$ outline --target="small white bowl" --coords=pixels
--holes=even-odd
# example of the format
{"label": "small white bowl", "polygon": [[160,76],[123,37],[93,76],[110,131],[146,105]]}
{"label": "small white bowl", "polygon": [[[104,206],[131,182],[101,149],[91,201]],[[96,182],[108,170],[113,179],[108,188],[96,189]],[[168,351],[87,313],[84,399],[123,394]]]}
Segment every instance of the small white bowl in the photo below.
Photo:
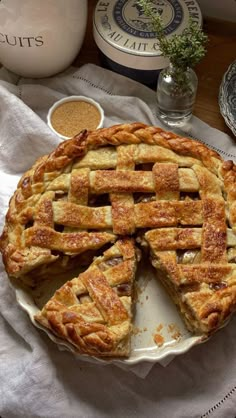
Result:
{"label": "small white bowl", "polygon": [[85,102],[89,103],[95,107],[98,111],[100,115],[100,121],[96,127],[95,129],[99,129],[99,128],[103,127],[104,119],[104,112],[102,108],[99,103],[94,100],[90,98],[85,96],[80,96],[75,95],[56,101],[53,105],[49,110],[47,116],[47,123],[51,130],[61,138],[64,139],[68,139],[72,137],[70,136],[65,136],[57,131],[53,126],[51,121],[52,119],[52,115],[55,110],[64,103],[67,103],[72,101],[77,102]]}

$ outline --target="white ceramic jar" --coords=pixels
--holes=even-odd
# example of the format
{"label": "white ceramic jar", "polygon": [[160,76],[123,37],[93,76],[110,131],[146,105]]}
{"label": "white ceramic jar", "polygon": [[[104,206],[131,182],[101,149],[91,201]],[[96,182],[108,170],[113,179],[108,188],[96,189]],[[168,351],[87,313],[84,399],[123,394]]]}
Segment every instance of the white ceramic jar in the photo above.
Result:
{"label": "white ceramic jar", "polygon": [[83,42],[87,24],[88,0],[0,0],[0,60],[1,64],[10,70],[22,76],[29,77],[47,77],[62,71],[70,65],[79,52]]}

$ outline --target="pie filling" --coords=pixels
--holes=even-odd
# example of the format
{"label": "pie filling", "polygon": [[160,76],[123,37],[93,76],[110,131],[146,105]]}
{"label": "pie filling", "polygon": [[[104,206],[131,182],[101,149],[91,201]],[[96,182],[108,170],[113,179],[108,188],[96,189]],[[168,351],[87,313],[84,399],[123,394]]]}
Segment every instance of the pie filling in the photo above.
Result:
{"label": "pie filling", "polygon": [[[203,328],[202,324],[196,316],[189,305],[184,301],[184,292],[179,289],[174,284],[164,267],[159,264],[161,263],[153,257],[152,259],[152,263],[157,272],[157,278],[163,285],[180,312],[182,318],[183,318],[188,329],[195,334],[201,334],[208,331]],[[186,291],[195,291],[199,289],[199,284],[194,285],[192,284],[185,288]]]}
{"label": "pie filling", "polygon": [[141,244],[142,252],[149,252],[158,277],[168,291],[191,332],[203,335],[208,335],[220,328],[236,309],[236,211],[235,198],[236,168],[232,161],[223,161],[219,155],[199,142],[164,131],[160,128],[139,123],[114,126],[91,132],[83,131],[77,136],[60,144],[50,155],[40,158],[29,171],[24,174],[10,202],[3,233],[0,239],[0,248],[8,275],[31,287],[46,279],[56,281],[58,275],[70,269],[76,272],[75,278],[65,283],[35,317],[39,323],[73,346],[81,353],[98,356],[128,356],[130,352],[130,343],[134,302],[134,278],[139,255],[135,242]]}
{"label": "pie filling", "polygon": [[[168,279],[168,277],[167,273],[163,270],[158,268],[157,271],[157,279],[160,280],[163,285],[167,291],[173,301],[179,310],[186,324],[187,328],[193,332],[197,332],[195,326],[193,326],[193,322],[196,326],[196,321],[193,314],[192,313],[188,306],[181,301],[180,296],[177,290],[174,286]],[[153,259],[152,263],[155,268],[155,261]]]}

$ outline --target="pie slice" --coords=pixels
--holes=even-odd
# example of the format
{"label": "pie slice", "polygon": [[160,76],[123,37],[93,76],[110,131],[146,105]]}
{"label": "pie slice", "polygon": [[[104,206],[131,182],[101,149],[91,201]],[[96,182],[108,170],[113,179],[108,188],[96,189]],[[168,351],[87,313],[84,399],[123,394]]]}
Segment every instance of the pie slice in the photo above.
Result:
{"label": "pie slice", "polygon": [[130,352],[130,340],[132,328],[132,306],[134,291],[134,281],[137,262],[137,253],[133,240],[129,238],[124,238],[119,240],[101,256],[95,259],[88,269],[77,277],[67,282],[60,288],[35,317],[36,321],[64,340],[72,344],[80,353],[98,356],[128,356]]}
{"label": "pie slice", "polygon": [[[160,128],[139,123],[117,125],[90,132],[84,131],[74,138],[63,142],[49,155],[40,158],[28,172],[24,174],[10,202],[3,233],[0,239],[0,248],[8,275],[29,286],[36,286],[37,282],[45,279],[56,280],[57,272],[89,264],[94,256],[100,256],[104,249],[126,237],[131,237],[150,250],[152,263],[157,270],[157,277],[161,279],[179,308],[188,328],[194,333],[209,335],[224,325],[236,308],[236,284],[235,280],[236,258],[236,165],[231,161],[225,161],[214,151],[197,141],[168,132]],[[94,322],[93,327],[108,327],[109,335],[122,342],[104,349],[104,355],[121,355],[125,339],[115,334],[114,327],[121,330],[119,312],[114,309],[114,326],[104,309],[99,311],[104,323]],[[48,308],[59,303],[56,295],[41,315],[48,327],[54,325],[64,338],[70,338],[68,328],[60,312],[58,322],[49,318],[56,318],[55,311]],[[98,285],[102,274],[108,275],[97,266],[99,259],[88,269],[99,271]],[[107,287],[107,296],[103,301],[108,301],[115,291],[111,286]],[[87,288],[93,302],[89,305],[92,311],[95,296]],[[77,309],[84,309],[84,304],[77,303]],[[116,295],[121,305],[126,300]],[[84,331],[86,336],[83,341],[93,339]],[[76,339],[82,333],[77,326]],[[85,350],[96,353],[96,347]],[[150,309],[146,300],[146,309]],[[67,286],[58,293],[63,293]]]}

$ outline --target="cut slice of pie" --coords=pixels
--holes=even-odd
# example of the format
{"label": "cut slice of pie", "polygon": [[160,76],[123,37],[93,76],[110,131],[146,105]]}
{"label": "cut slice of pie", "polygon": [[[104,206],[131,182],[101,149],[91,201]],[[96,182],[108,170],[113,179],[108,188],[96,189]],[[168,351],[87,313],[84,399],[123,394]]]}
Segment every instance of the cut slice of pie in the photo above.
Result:
{"label": "cut slice of pie", "polygon": [[132,327],[132,304],[134,292],[134,281],[137,262],[137,253],[133,240],[129,238],[124,238],[119,240],[101,256],[95,259],[88,269],[77,277],[67,282],[60,288],[35,317],[36,321],[64,340],[72,344],[80,353],[98,356],[128,356],[130,352],[130,342]]}

